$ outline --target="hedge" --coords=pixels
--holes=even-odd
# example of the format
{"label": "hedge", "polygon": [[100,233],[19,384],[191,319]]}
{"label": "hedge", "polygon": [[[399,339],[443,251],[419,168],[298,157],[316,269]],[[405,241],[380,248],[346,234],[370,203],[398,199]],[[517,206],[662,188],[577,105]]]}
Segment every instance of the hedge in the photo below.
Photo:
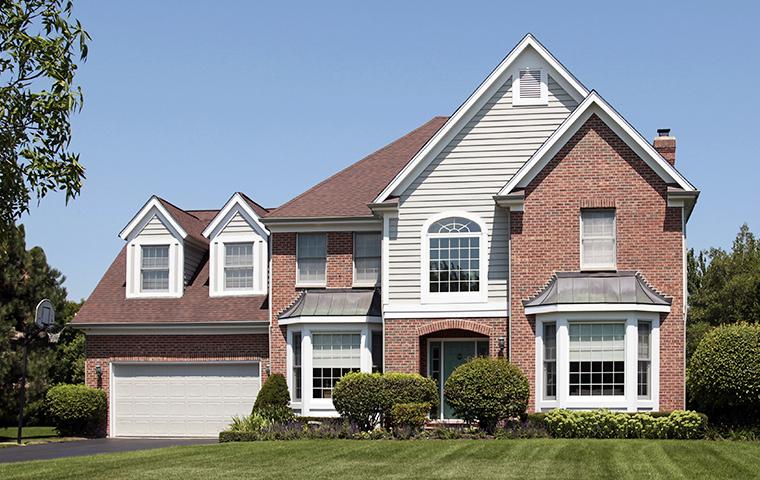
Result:
{"label": "hedge", "polygon": [[737,424],[749,424],[760,425],[760,325],[740,324],[718,326],[703,337],[692,356],[687,373],[687,389],[693,405],[719,421]]}
{"label": "hedge", "polygon": [[444,394],[457,416],[467,421],[478,421],[481,427],[489,433],[493,433],[499,422],[524,415],[527,408],[530,391],[528,381],[520,369],[506,360],[497,358],[479,357],[466,362],[455,369],[445,383]]}
{"label": "hedge", "polygon": [[61,436],[99,436],[105,433],[104,429],[106,421],[107,409],[107,397],[104,391],[83,385],[58,385],[49,389],[46,395],[47,409],[54,426]]}
{"label": "hedge", "polygon": [[608,410],[576,411],[557,409],[544,414],[543,421],[550,435],[556,438],[636,438],[659,439],[693,439],[704,438],[707,425],[707,416],[696,412],[679,410],[671,412],[666,415],[654,415],[647,413],[637,413],[633,414],[617,412],[612,412]]}

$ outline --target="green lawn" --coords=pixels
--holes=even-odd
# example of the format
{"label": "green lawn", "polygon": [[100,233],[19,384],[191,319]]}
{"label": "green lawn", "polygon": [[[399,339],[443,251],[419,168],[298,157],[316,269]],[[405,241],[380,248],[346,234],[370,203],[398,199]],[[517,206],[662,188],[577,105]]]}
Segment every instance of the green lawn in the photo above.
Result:
{"label": "green lawn", "polygon": [[760,443],[738,442],[620,440],[515,440],[493,441],[462,440],[442,441],[318,441],[303,441],[243,443],[181,447],[45,461],[0,465],[0,479],[76,478],[99,479],[136,479],[159,478],[163,480],[222,479],[239,478],[286,479],[422,478],[481,479],[495,478],[640,479],[652,478],[685,479],[737,479],[760,478]]}
{"label": "green lawn", "polygon": [[[58,436],[53,427],[37,426],[31,427],[24,427],[22,433],[22,440],[35,440],[53,437],[58,437]],[[16,441],[17,437],[17,427],[8,427],[4,428],[0,428],[0,442]]]}

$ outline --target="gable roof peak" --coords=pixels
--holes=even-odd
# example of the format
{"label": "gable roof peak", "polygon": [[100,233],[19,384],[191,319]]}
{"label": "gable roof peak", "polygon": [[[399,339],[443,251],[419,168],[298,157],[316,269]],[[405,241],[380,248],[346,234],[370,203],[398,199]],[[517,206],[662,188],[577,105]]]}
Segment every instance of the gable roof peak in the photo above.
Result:
{"label": "gable roof peak", "polygon": [[266,233],[267,231],[259,219],[269,211],[241,192],[235,192],[203,230],[202,234],[204,238],[209,239],[215,234],[213,233],[227,224],[233,216],[232,213],[237,206],[237,213],[241,213],[246,222]]}

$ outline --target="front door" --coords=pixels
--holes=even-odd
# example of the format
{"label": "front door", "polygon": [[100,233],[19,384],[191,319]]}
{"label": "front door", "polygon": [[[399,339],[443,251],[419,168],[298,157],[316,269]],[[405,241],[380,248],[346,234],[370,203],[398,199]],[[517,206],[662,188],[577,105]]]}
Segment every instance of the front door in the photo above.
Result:
{"label": "front door", "polygon": [[[459,366],[475,356],[475,342],[471,341],[450,341],[443,344],[443,385],[453,371]],[[452,419],[456,418],[452,409],[448,402],[444,400],[443,414],[445,419]]]}

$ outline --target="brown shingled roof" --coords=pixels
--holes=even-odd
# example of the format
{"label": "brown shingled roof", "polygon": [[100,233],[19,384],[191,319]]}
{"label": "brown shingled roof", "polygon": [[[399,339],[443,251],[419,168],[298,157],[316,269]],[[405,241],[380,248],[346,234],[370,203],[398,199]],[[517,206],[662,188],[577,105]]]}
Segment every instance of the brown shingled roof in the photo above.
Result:
{"label": "brown shingled roof", "polygon": [[169,213],[180,225],[187,233],[189,237],[203,244],[208,244],[208,240],[201,234],[209,222],[201,220],[198,216],[181,209],[164,199],[159,197],[156,197],[159,201]]}
{"label": "brown shingled roof", "polygon": [[[73,325],[109,323],[133,324],[152,323],[201,323],[241,321],[255,321],[268,322],[268,300],[266,295],[250,296],[209,297],[209,269],[207,252],[199,267],[197,273],[186,287],[182,298],[126,298],[126,245],[119,253],[73,321]],[[217,214],[219,210],[196,210],[184,211],[166,201],[160,200],[171,214],[194,239]]]}
{"label": "brown shingled roof", "polygon": [[447,117],[438,116],[411,132],[325,180],[281,206],[268,213],[265,218],[289,218],[371,216],[372,212],[367,206],[391,181],[440,128],[447,121]]}

